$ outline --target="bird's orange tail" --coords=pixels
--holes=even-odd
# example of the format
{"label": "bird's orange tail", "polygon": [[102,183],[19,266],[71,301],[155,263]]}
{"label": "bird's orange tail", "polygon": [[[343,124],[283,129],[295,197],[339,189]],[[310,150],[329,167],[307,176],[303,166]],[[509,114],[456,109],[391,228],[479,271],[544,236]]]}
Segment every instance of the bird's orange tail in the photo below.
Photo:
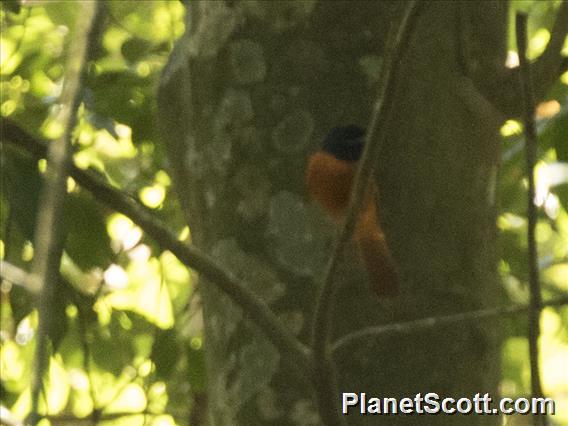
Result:
{"label": "bird's orange tail", "polygon": [[377,232],[373,232],[365,235],[360,235],[357,239],[362,258],[369,276],[369,281],[373,290],[380,298],[397,296],[398,292],[398,276],[396,271],[395,264],[383,234]]}

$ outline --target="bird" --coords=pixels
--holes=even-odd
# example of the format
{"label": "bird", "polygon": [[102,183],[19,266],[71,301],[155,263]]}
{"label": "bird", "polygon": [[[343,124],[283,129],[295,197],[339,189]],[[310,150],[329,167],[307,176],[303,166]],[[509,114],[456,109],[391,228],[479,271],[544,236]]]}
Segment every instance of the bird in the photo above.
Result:
{"label": "bird", "polygon": [[[310,155],[306,171],[306,186],[309,197],[314,201],[339,225],[344,222],[349,203],[352,186],[365,141],[365,131],[355,124],[333,128],[324,140],[322,148]],[[375,182],[370,178],[352,236],[358,247],[360,257],[366,269],[371,289],[380,299],[396,296],[398,292],[398,276],[395,264],[380,223],[378,200],[378,188]]]}

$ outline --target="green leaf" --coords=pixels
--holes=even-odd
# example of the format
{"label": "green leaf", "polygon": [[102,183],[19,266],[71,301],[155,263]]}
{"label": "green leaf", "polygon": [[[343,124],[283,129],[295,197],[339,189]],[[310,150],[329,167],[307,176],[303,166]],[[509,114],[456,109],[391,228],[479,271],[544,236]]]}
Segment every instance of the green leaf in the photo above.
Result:
{"label": "green leaf", "polygon": [[67,236],[65,246],[65,250],[74,262],[81,268],[85,270],[95,267],[100,267],[104,269],[111,263],[113,254],[110,244],[110,238],[107,233],[105,219],[98,204],[90,197],[80,193],[67,197],[65,205],[64,217],[64,221],[67,227]]}
{"label": "green leaf", "polygon": [[95,364],[101,369],[109,372],[115,375],[119,375],[123,368],[129,364],[135,355],[129,335],[130,333],[121,326],[118,316],[125,314],[121,312],[113,312],[109,326],[102,329],[95,329],[95,334],[91,352]]}
{"label": "green leaf", "polygon": [[21,11],[21,7],[20,2],[19,0],[5,0],[2,2],[3,8],[4,8],[8,10],[10,12],[17,14]]}
{"label": "green leaf", "polygon": [[521,183],[524,176],[524,169],[517,159],[514,164],[508,164],[504,165],[500,178],[499,187],[500,199],[500,203],[507,212],[524,215],[526,210],[526,190]]}
{"label": "green leaf", "polygon": [[510,265],[512,274],[522,281],[526,281],[528,278],[528,268],[526,260],[526,252],[527,248],[525,232],[526,234],[526,225],[516,229],[502,230],[499,236],[499,242],[502,252],[502,258]]}
{"label": "green leaf", "polygon": [[55,302],[50,305],[49,312],[50,319],[49,324],[48,335],[53,345],[54,351],[58,350],[60,344],[68,331],[68,319],[66,314],[66,310],[68,299],[65,288],[58,282],[55,288],[55,292],[53,300]]}
{"label": "green leaf", "polygon": [[553,147],[556,152],[557,160],[560,161],[568,162],[568,108],[563,108],[560,112],[553,117],[545,126],[539,136],[540,140],[539,141],[540,145],[544,147]]}
{"label": "green leaf", "polygon": [[551,188],[551,192],[555,193],[558,197],[561,204],[566,211],[568,211],[568,184],[562,184]]}
{"label": "green leaf", "polygon": [[132,128],[132,139],[134,143],[144,140],[152,140],[154,132],[154,97],[149,78],[143,78],[130,71],[113,71],[90,77],[87,85],[92,91],[94,101],[91,107],[95,113],[111,118]]}
{"label": "green leaf", "polygon": [[68,319],[68,330],[60,344],[58,352],[61,356],[64,364],[68,369],[75,368],[80,369],[84,368],[84,358],[86,355],[83,350],[82,339],[88,342],[88,338],[85,334],[85,330],[81,329],[79,322],[80,320],[78,316],[72,319]]}
{"label": "green leaf", "polygon": [[142,59],[150,50],[152,46],[150,42],[139,38],[130,38],[123,43],[121,47],[121,52],[125,59],[130,62],[134,63]]}
{"label": "green leaf", "polygon": [[119,375],[125,366],[131,365],[135,357],[146,357],[150,354],[152,337],[155,327],[143,318],[142,316],[131,313],[126,313],[122,311],[113,311],[109,325],[103,328],[99,328],[95,330],[95,338],[92,347],[92,352],[93,360],[98,367],[115,375]]}
{"label": "green leaf", "polygon": [[198,350],[189,347],[187,352],[188,368],[188,376],[189,382],[194,392],[200,392],[205,391],[207,382],[206,375],[206,371],[204,351],[200,349]]}
{"label": "green leaf", "polygon": [[26,290],[18,286],[13,286],[10,292],[10,304],[13,315],[13,320],[15,325],[19,324],[21,320],[28,316],[29,313],[33,310],[34,306],[34,300]]}
{"label": "green leaf", "polygon": [[39,195],[42,184],[42,179],[39,173],[36,161],[30,157],[7,145],[3,145],[2,148],[3,153],[1,162],[4,173],[3,179],[1,179],[1,189],[3,196],[9,203],[11,214],[22,233],[26,239],[33,241],[34,237],[36,217],[38,206]]}
{"label": "green leaf", "polygon": [[174,370],[177,363],[180,357],[180,348],[177,341],[177,334],[174,328],[165,330],[159,329],[153,344],[152,349],[151,359],[154,363],[156,367],[156,373],[159,379],[165,380],[169,378]]}
{"label": "green leaf", "polygon": [[50,19],[56,26],[64,26],[68,28],[71,36],[69,39],[73,37],[78,16],[79,16],[81,6],[81,2],[63,2],[65,3],[49,1],[42,4],[42,5]]}

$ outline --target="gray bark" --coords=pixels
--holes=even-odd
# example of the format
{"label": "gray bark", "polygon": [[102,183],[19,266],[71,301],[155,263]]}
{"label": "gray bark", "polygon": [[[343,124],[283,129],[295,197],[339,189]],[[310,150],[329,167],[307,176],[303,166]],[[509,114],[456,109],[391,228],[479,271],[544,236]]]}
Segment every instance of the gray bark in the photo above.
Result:
{"label": "gray bark", "polygon": [[[287,327],[307,343],[316,293],[336,229],[307,199],[304,188],[305,161],[332,126],[354,123],[365,126],[372,108],[384,41],[391,22],[401,9],[398,2],[317,2],[218,1],[189,3],[186,33],[176,44],[160,88],[160,120],[181,205],[191,227],[193,242],[239,277],[272,306]],[[378,302],[369,289],[355,250],[349,250],[342,265],[339,292],[333,323],[336,338],[370,325],[465,311],[497,304],[495,198],[500,120],[466,77],[469,72],[490,74],[504,62],[507,13],[505,2],[477,2],[428,2],[420,17],[405,58],[393,114],[376,173],[383,225],[402,277],[401,294],[396,300]],[[443,396],[468,396],[488,392],[497,398],[500,356],[499,337],[495,323],[478,323],[361,342],[336,353],[340,390],[384,397],[413,397],[416,393],[436,392]],[[280,355],[243,313],[216,289],[213,282],[200,283],[203,300],[209,388],[209,408],[211,424],[312,424],[318,421],[309,379],[280,362]],[[402,416],[387,419],[394,424],[455,424],[456,419],[437,416],[425,418]],[[458,419],[461,424],[493,424],[499,420],[493,417],[469,416]],[[375,423],[378,419],[355,416],[348,417],[348,423]]]}

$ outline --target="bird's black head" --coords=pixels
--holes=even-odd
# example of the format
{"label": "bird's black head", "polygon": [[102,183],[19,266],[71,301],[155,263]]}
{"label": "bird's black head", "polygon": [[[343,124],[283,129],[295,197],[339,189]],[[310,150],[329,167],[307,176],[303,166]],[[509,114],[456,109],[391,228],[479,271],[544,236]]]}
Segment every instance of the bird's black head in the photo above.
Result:
{"label": "bird's black head", "polygon": [[364,135],[365,133],[363,129],[354,125],[348,125],[350,126],[336,127],[332,129],[324,141],[323,150],[335,156],[337,159],[351,162],[358,161],[362,153],[364,142]]}

